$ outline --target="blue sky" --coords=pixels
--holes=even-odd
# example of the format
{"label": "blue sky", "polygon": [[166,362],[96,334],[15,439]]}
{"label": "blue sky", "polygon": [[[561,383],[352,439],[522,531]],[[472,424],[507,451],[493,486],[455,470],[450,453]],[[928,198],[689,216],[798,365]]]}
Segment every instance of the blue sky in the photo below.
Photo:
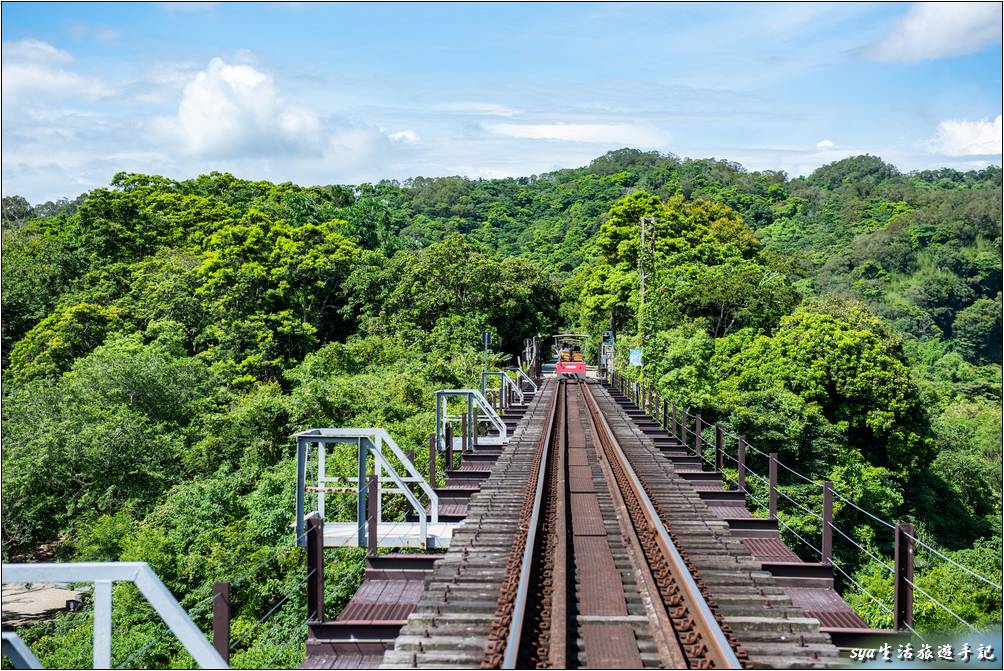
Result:
{"label": "blue sky", "polygon": [[3,70],[2,166],[4,195],[19,193],[36,203],[104,185],[120,170],[188,177],[212,170],[227,170],[243,177],[316,184],[455,174],[480,177],[528,175],[581,164],[619,146],[738,161],[750,169],[781,169],[794,176],[849,155],[872,152],[906,170],[943,166],[967,169],[1001,162],[1001,7],[1000,3],[848,4],[172,4],[4,3],[2,10]]}

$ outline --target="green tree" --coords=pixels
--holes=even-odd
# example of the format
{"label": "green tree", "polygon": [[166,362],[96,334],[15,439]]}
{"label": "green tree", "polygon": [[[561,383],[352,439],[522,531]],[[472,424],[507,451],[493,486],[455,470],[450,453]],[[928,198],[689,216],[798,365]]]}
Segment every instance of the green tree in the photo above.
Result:
{"label": "green tree", "polygon": [[90,352],[103,342],[107,335],[123,326],[119,311],[115,308],[86,303],[57,310],[40,322],[15,345],[10,356],[10,366],[6,372],[12,382],[19,383],[41,378],[51,378],[59,375],[70,368],[76,359]]}
{"label": "green tree", "polygon": [[952,327],[953,337],[960,352],[972,363],[1001,363],[1002,359],[1001,343],[1002,339],[1001,312],[1001,294],[998,294],[996,299],[979,299],[956,315]]}

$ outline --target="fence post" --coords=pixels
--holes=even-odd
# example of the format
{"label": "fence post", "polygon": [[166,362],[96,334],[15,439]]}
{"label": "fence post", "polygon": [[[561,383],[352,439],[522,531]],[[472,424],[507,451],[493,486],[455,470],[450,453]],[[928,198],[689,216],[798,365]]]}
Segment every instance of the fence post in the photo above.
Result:
{"label": "fence post", "polygon": [[721,472],[723,467],[723,442],[724,438],[723,434],[723,430],[720,424],[716,422],[715,427],[715,468],[717,472]]}
{"label": "fence post", "polygon": [[679,438],[683,448],[687,450],[687,417],[689,413],[685,407],[680,412],[680,425]]}
{"label": "fence post", "polygon": [[678,437],[677,408],[674,400],[672,404],[672,435],[675,439]]}
{"label": "fence post", "polygon": [[307,606],[308,618],[314,613],[314,621],[324,621],[324,558],[323,554],[324,544],[324,520],[316,512],[307,518],[307,573],[309,577],[306,584],[307,594]]}
{"label": "fence post", "polygon": [[368,477],[368,493],[367,500],[368,506],[367,523],[368,527],[367,532],[367,552],[368,556],[375,556],[377,552],[378,517],[379,499],[378,483],[376,474],[370,474]]}
{"label": "fence post", "polygon": [[448,472],[453,470],[453,428],[452,423],[448,423],[445,432],[446,447],[445,452],[445,470]]}
{"label": "fence post", "polygon": [[778,492],[777,487],[778,483],[777,460],[777,453],[772,451],[769,455],[769,515],[771,519],[777,519],[778,499]]}
{"label": "fence post", "polygon": [[738,491],[745,492],[746,464],[746,440],[744,435],[740,435],[738,442],[738,468],[737,481]]}
{"label": "fence post", "polygon": [[832,481],[825,481],[823,484],[823,493],[821,555],[822,564],[832,564],[832,534],[833,502]]}
{"label": "fence post", "polygon": [[436,450],[435,434],[430,434],[429,439],[429,480],[430,486],[434,488],[437,486],[436,471],[436,459],[437,455]]}
{"label": "fence post", "polygon": [[894,629],[901,630],[913,625],[913,591],[914,545],[910,538],[914,533],[914,526],[909,523],[897,523],[895,533],[895,572],[894,595]]}
{"label": "fence post", "polygon": [[213,646],[228,665],[230,660],[229,649],[231,614],[230,592],[231,586],[229,582],[223,581],[215,581],[213,587],[213,615],[212,620]]}
{"label": "fence post", "polygon": [[466,414],[461,416],[461,429],[462,445],[461,452],[468,452],[468,417]]}
{"label": "fence post", "polygon": [[663,429],[668,431],[670,426],[669,423],[669,418],[668,403],[664,398],[662,401],[662,423]]}
{"label": "fence post", "polygon": [[[700,412],[697,411],[695,421],[695,454],[699,457],[703,456],[702,420]],[[700,462],[701,470],[703,470],[703,458]]]}

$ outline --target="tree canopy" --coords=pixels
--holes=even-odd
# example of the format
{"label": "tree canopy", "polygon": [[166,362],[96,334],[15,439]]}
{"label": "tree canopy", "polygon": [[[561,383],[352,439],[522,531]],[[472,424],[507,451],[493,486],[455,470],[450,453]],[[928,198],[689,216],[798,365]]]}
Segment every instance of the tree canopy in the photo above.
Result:
{"label": "tree canopy", "polygon": [[[265,560],[270,570],[241,584],[235,626],[247,627],[302,575],[298,558],[280,550],[288,542],[295,463],[289,435],[314,426],[384,426],[425,468],[434,390],[478,383],[481,331],[494,333],[492,360],[513,362],[525,338],[571,328],[597,336],[613,327],[620,370],[657,388],[662,397],[696,410],[817,481],[830,480],[847,500],[883,518],[913,520],[924,540],[985,575],[1001,577],[1001,169],[902,172],[875,156],[851,156],[795,180],[775,171],[751,172],[736,164],[621,148],[580,167],[518,178],[475,180],[452,176],[352,185],[304,186],[248,180],[217,172],[186,180],[127,173],[78,198],[33,205],[16,195],[3,198],[3,557],[148,561],[188,607],[204,598],[212,584]],[[25,633],[47,665],[80,666],[90,659],[89,632],[62,617]],[[962,572],[944,564],[918,566],[918,585],[969,589],[969,596],[950,597],[953,608],[982,623],[1000,617],[1000,603]],[[290,625],[307,615],[299,592],[277,622],[257,629],[233,654],[237,666],[300,661],[280,648]],[[126,655],[154,637],[139,596],[117,587],[115,623]],[[892,550],[883,527],[838,499],[836,523],[874,555]],[[881,569],[868,555],[847,546],[836,551],[856,580],[878,595],[892,590]],[[348,579],[331,595],[335,606],[346,601],[363,573],[360,553],[331,551],[329,558]],[[640,220],[654,218],[654,242],[643,303],[639,283]],[[185,666],[186,656],[168,639],[144,652],[135,664]],[[819,534],[818,521],[783,503],[782,520],[799,534]],[[870,623],[883,626],[885,614],[851,588],[847,597]],[[784,474],[781,489],[794,497],[815,495],[810,485]],[[922,625],[946,625],[939,609],[919,603]],[[644,369],[628,367],[627,350],[644,346]],[[352,512],[349,500],[333,504],[334,514]]]}

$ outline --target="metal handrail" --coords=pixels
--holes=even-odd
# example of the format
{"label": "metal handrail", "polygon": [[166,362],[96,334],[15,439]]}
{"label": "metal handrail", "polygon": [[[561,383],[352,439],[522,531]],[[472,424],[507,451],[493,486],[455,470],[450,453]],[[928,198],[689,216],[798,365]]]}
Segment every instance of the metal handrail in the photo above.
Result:
{"label": "metal handrail", "polygon": [[42,669],[44,668],[38,659],[16,632],[3,630],[2,635],[2,649],[3,655],[6,655],[16,669]]}
{"label": "metal handrail", "polygon": [[[436,398],[436,449],[440,452],[446,448],[442,443],[442,425],[445,412],[444,400],[448,400],[449,396],[462,396],[468,398],[471,411],[473,415],[472,420],[476,422],[485,419],[498,430],[503,444],[508,442],[508,432],[505,423],[484,396],[478,389],[443,389],[435,392]],[[476,428],[472,428],[471,432],[472,436],[476,432]],[[483,414],[477,411],[476,408],[483,410]]]}
{"label": "metal handrail", "polygon": [[[365,453],[373,454],[378,490],[375,505],[379,523],[381,511],[381,495],[384,491],[403,494],[418,516],[420,536],[426,543],[428,539],[428,523],[438,524],[438,497],[432,485],[421,476],[410,459],[384,428],[317,428],[295,434],[298,447],[298,472],[296,530],[299,544],[304,544],[304,493],[306,486],[306,475],[307,443],[318,443],[318,479],[321,480],[325,461],[325,446],[329,443],[356,443],[360,450],[357,479],[357,496],[361,497],[365,489]],[[383,453],[383,445],[387,445],[408,474],[403,478]],[[429,500],[428,512],[411,488],[410,484],[417,484]],[[323,515],[325,493],[321,490],[318,494],[318,511]],[[359,503],[357,507],[357,520],[366,516]],[[389,479],[396,487],[384,489],[382,484]],[[363,531],[359,531],[361,544]],[[384,471],[389,475],[383,478]]]}
{"label": "metal handrail", "polygon": [[61,563],[3,564],[0,580],[3,584],[36,583],[63,583],[94,582],[93,655],[94,668],[111,668],[112,628],[112,586],[114,582],[132,582],[139,590],[201,668],[229,668],[226,662],[146,562],[81,562],[77,563]]}
{"label": "metal handrail", "polygon": [[522,383],[530,385],[532,393],[536,394],[538,391],[538,386],[534,380],[520,367],[507,367],[504,371],[511,371],[516,373],[518,378]]}
{"label": "metal handrail", "polygon": [[487,382],[489,378],[498,377],[500,381],[500,386],[499,390],[500,396],[504,395],[503,389],[508,387],[518,398],[518,405],[525,405],[525,397],[522,388],[518,385],[506,374],[505,370],[500,371],[482,371],[481,388],[482,395],[487,392]]}

